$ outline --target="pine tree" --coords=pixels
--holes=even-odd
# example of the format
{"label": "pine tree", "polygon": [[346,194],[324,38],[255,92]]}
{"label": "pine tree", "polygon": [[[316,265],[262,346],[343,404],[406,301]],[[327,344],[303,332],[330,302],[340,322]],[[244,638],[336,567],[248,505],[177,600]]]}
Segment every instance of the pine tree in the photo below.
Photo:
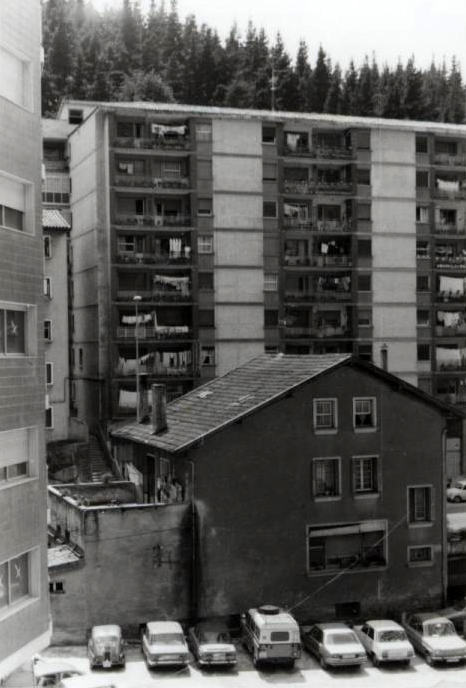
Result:
{"label": "pine tree", "polygon": [[403,109],[404,117],[414,120],[419,119],[422,113],[422,76],[415,66],[414,57],[411,57],[408,61],[405,71],[404,78]]}
{"label": "pine tree", "polygon": [[363,64],[359,72],[357,87],[356,110],[356,114],[364,116],[371,116],[374,114],[373,103],[372,71],[369,65],[368,57],[366,56]]}
{"label": "pine tree", "polygon": [[448,89],[447,102],[446,121],[449,122],[459,124],[465,122],[465,91],[462,84],[461,74],[457,66],[456,58],[453,56],[450,73],[448,77]]}
{"label": "pine tree", "polygon": [[271,50],[271,62],[272,66],[271,75],[271,89],[274,93],[273,104],[274,109],[281,110],[295,111],[298,109],[300,102],[298,90],[298,81],[291,64],[291,60],[285,49],[281,35],[278,32],[275,43]]}
{"label": "pine tree", "polygon": [[161,77],[154,72],[145,72],[141,70],[137,70],[134,72],[125,76],[118,92],[118,99],[125,102],[132,101],[174,102],[173,93],[169,86],[165,83]]}
{"label": "pine tree", "polygon": [[404,117],[404,106],[403,102],[404,98],[404,69],[399,61],[395,72],[390,73],[390,76],[388,84],[388,90],[386,99],[384,116],[390,118],[400,119]]}
{"label": "pine tree", "polygon": [[342,104],[342,83],[341,70],[339,64],[337,63],[333,71],[329,88],[324,106],[324,113],[341,114]]}
{"label": "pine tree", "polygon": [[295,71],[297,82],[298,97],[299,101],[296,109],[299,111],[306,111],[310,110],[312,95],[311,89],[312,83],[312,72],[308,58],[308,50],[306,44],[302,39],[299,44],[296,60]]}
{"label": "pine tree", "polygon": [[151,3],[146,23],[143,30],[142,41],[142,59],[143,69],[147,71],[153,70],[157,73],[161,73],[162,69],[162,48],[164,44],[167,28],[168,18],[165,9],[165,5],[163,1],[157,10],[155,6],[155,0],[151,0]]}
{"label": "pine tree", "polygon": [[324,111],[324,107],[330,84],[331,74],[326,54],[321,45],[319,49],[315,67],[312,76],[312,94],[313,100],[311,104],[312,111],[320,113]]}
{"label": "pine tree", "polygon": [[347,115],[356,114],[357,102],[358,76],[353,60],[351,60],[343,82],[341,102],[341,113]]}

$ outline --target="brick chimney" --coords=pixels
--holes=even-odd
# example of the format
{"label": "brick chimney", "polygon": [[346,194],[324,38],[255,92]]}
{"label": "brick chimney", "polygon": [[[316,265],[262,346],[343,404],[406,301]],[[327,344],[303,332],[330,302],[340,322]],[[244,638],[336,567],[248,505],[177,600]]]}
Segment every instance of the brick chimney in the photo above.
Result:
{"label": "brick chimney", "polygon": [[166,403],[167,405],[166,396],[166,386],[163,384],[151,384],[152,408],[152,427],[153,425],[152,433],[155,434],[167,429]]}

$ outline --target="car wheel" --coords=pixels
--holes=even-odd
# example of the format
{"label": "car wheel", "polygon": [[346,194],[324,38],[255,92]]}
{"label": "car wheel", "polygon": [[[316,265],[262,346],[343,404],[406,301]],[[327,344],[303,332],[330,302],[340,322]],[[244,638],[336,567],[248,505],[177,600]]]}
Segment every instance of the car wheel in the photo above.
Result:
{"label": "car wheel", "polygon": [[409,667],[411,662],[410,659],[407,659],[403,661],[402,664],[405,667]]}
{"label": "car wheel", "polygon": [[462,501],[460,496],[456,496],[453,498],[453,502],[456,503],[460,503]]}
{"label": "car wheel", "polygon": [[372,660],[373,666],[377,667],[380,666],[380,661],[378,657],[374,654],[372,654]]}
{"label": "car wheel", "polygon": [[320,659],[320,664],[321,668],[326,669],[328,668],[327,662],[323,656],[321,656]]}

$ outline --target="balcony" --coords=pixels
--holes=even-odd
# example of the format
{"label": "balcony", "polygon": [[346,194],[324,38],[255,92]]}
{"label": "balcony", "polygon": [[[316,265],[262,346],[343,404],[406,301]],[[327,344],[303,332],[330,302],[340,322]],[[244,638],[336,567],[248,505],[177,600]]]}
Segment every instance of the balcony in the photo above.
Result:
{"label": "balcony", "polygon": [[434,153],[434,164],[438,165],[453,166],[464,166],[466,163],[464,156],[460,155],[453,155],[446,153]]}
{"label": "balcony", "polygon": [[298,256],[289,256],[285,255],[284,260],[285,267],[304,267],[308,266],[313,267],[349,267],[352,263],[352,259],[350,255],[337,255],[333,256],[329,255],[320,255],[308,257]]}
{"label": "balcony", "polygon": [[149,150],[153,149],[172,150],[189,150],[191,146],[190,138],[180,134],[176,134],[172,136],[154,136],[149,138],[121,137],[114,138],[113,145],[114,147],[119,148],[131,149],[133,148]]}
{"label": "balcony", "polygon": [[439,234],[460,235],[466,236],[466,226],[459,226],[455,223],[437,223],[435,226],[435,233]]}
{"label": "balcony", "polygon": [[[191,336],[191,328],[187,325],[166,326],[162,325],[155,326],[139,326],[138,331],[138,340],[149,340],[154,339],[158,340],[171,339],[189,339]],[[131,340],[135,340],[135,327],[123,327],[117,327],[116,335],[118,339]]]}
{"label": "balcony", "polygon": [[170,265],[188,265],[192,263],[191,254],[191,250],[189,246],[184,246],[179,254],[174,252],[154,253],[147,253],[119,252],[116,256],[116,262],[127,264],[147,264]]}
{"label": "balcony", "polygon": [[437,324],[435,328],[435,336],[448,338],[455,337],[466,337],[466,324],[463,317],[463,322],[459,322],[455,325],[451,325]]}
{"label": "balcony", "polygon": [[[172,363],[165,364],[156,360],[156,354],[148,354],[140,358],[138,369],[139,374],[146,374],[152,377],[190,377],[199,374],[188,357],[189,362],[182,364],[179,363],[175,354]],[[136,360],[120,358],[119,362],[115,369],[115,375],[123,377],[134,377],[136,374]]]}
{"label": "balcony", "polygon": [[438,254],[435,258],[435,266],[437,269],[458,270],[464,270],[466,267],[466,255],[456,256],[444,256],[446,255],[438,256]]}
{"label": "balcony", "polygon": [[317,220],[316,227],[318,232],[325,232],[329,233],[338,232],[350,232],[352,228],[351,220],[334,219],[336,220]]}
{"label": "balcony", "polygon": [[311,219],[307,218],[293,217],[289,217],[285,216],[283,219],[283,225],[285,229],[292,229],[296,231],[308,232],[315,228],[315,224]]}
{"label": "balcony", "polygon": [[319,181],[294,181],[284,180],[284,189],[285,193],[298,194],[314,194],[318,193],[339,194],[351,194],[352,190],[352,186],[351,182],[341,181],[334,182],[321,180]]}
{"label": "balcony", "polygon": [[114,219],[114,224],[117,225],[132,226],[155,227],[188,227],[192,225],[191,215],[183,214],[169,215],[156,215],[154,216],[130,214],[117,214]]}
{"label": "balcony", "polygon": [[336,338],[350,335],[349,330],[346,328],[335,326],[327,326],[325,327],[285,327],[285,336],[291,338]]}
{"label": "balcony", "polygon": [[187,190],[189,189],[190,183],[188,177],[181,177],[177,179],[168,178],[150,177],[146,175],[130,175],[116,175],[114,178],[114,182],[115,186],[124,187],[148,188],[156,191],[160,189]]}

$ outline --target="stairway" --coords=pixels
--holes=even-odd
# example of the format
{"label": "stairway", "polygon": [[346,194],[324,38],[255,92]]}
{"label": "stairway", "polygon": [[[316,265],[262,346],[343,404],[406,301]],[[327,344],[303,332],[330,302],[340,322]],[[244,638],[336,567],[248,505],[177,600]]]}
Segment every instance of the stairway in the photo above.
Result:
{"label": "stairway", "polygon": [[79,482],[101,482],[104,475],[112,474],[112,470],[106,461],[104,453],[97,438],[93,435],[89,435],[89,439],[87,447],[87,452],[78,459],[77,464],[78,478]]}

